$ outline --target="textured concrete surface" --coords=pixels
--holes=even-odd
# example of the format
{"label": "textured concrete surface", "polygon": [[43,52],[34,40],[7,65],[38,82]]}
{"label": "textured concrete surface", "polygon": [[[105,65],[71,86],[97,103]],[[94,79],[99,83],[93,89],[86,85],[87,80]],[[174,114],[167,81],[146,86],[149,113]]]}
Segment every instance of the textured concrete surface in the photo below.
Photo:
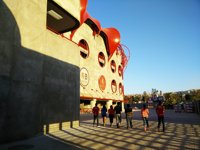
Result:
{"label": "textured concrete surface", "polygon": [[[122,124],[123,125],[119,129],[114,126],[111,128],[107,123],[107,126],[93,127],[92,122],[92,114],[85,114],[81,115],[81,126],[77,128],[73,128],[61,131],[55,132],[53,134],[44,136],[38,136],[34,138],[23,141],[19,141],[14,143],[5,144],[0,146],[0,150],[13,149],[22,150],[26,149],[37,150],[42,150],[46,149],[51,150],[62,150],[66,149],[70,150],[87,149],[100,149],[117,150],[128,149],[132,150],[155,149],[168,149],[172,150],[181,149],[200,149],[200,118],[197,114],[191,113],[175,113],[171,110],[167,110],[166,115],[166,132],[157,132],[157,122],[155,112],[155,110],[151,110],[150,121],[150,131],[146,132],[143,131],[142,122],[139,111],[134,111],[133,129],[126,129],[126,123],[124,118]],[[103,121],[100,119],[100,123]]]}
{"label": "textured concrete surface", "polygon": [[25,139],[36,135],[43,132],[43,127],[44,125],[48,126],[55,123],[60,124],[64,122],[71,122],[80,120],[79,119],[80,87],[80,77],[79,60],[80,54],[78,46],[72,42],[46,29],[46,5],[47,1],[33,0],[29,1],[25,0],[4,0],[0,2],[0,82],[0,143],[14,140]]}

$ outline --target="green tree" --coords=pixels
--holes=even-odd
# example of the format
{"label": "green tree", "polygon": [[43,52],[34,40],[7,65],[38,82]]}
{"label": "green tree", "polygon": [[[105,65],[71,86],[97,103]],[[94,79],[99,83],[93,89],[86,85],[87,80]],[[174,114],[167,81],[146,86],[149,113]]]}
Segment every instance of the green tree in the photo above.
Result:
{"label": "green tree", "polygon": [[144,102],[148,102],[148,99],[151,97],[146,93],[148,92],[144,91],[142,97],[142,101]]}
{"label": "green tree", "polygon": [[186,101],[192,101],[192,97],[194,97],[190,94],[186,94],[185,97]]}
{"label": "green tree", "polygon": [[170,94],[170,98],[172,105],[174,105],[180,103],[182,101],[182,97],[181,99],[182,95],[182,93],[180,97],[180,93],[172,93]]}
{"label": "green tree", "polygon": [[163,96],[164,96],[166,101],[169,99],[170,99],[171,92],[169,93],[164,93]]}
{"label": "green tree", "polygon": [[140,95],[134,95],[133,98],[133,102],[138,103],[140,101],[141,97]]}
{"label": "green tree", "polygon": [[200,100],[200,89],[196,90],[192,90],[190,93],[190,94],[192,98],[192,100],[196,101],[199,100]]}

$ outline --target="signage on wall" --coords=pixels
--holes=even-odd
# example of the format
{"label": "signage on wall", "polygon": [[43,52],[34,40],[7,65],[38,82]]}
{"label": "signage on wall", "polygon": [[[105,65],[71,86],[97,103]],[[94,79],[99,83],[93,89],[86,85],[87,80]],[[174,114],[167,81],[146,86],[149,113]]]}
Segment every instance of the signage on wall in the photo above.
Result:
{"label": "signage on wall", "polygon": [[81,68],[80,73],[80,84],[83,86],[87,86],[89,82],[89,74],[87,69],[85,68]]}
{"label": "signage on wall", "polygon": [[99,87],[103,92],[105,89],[106,85],[106,81],[104,76],[102,75],[101,75],[98,82],[99,83]]}

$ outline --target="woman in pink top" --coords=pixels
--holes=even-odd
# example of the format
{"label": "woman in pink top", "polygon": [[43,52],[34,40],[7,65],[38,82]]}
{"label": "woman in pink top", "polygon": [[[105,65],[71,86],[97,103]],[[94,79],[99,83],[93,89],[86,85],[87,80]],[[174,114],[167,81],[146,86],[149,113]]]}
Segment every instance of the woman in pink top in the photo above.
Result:
{"label": "woman in pink top", "polygon": [[149,111],[146,105],[147,104],[143,104],[143,106],[141,110],[141,114],[143,121],[144,131],[147,132],[145,131],[149,129],[148,116],[149,118]]}

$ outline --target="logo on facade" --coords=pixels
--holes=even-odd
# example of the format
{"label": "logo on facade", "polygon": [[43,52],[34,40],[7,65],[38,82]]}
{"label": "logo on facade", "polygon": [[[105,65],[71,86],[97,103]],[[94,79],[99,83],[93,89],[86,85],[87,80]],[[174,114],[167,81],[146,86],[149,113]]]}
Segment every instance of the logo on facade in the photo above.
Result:
{"label": "logo on facade", "polygon": [[102,75],[101,75],[98,82],[99,83],[99,87],[103,92],[105,89],[106,85],[106,81],[104,76]]}
{"label": "logo on facade", "polygon": [[80,73],[80,84],[83,86],[87,86],[89,82],[89,74],[87,69],[85,68],[81,68]]}

